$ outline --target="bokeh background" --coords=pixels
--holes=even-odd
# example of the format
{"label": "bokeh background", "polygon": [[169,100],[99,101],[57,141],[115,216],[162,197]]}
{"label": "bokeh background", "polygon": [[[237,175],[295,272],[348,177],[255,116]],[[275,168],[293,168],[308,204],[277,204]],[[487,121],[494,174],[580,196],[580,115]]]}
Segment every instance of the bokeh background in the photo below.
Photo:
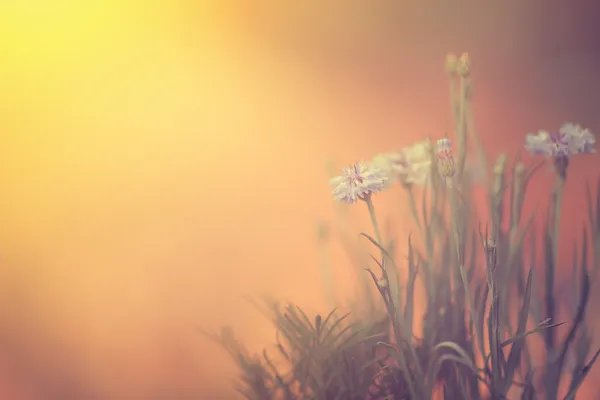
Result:
{"label": "bokeh background", "polygon": [[[227,323],[242,335],[249,347],[256,350],[273,339],[273,329],[240,298],[245,294],[267,293],[288,298],[311,310],[323,305],[316,241],[317,222],[333,220],[333,211],[325,166],[331,156],[341,165],[442,133],[449,118],[447,83],[442,64],[447,51],[470,52],[474,65],[476,119],[485,144],[492,154],[518,152],[527,132],[573,120],[600,132],[600,59],[598,7],[592,0],[471,1],[337,0],[101,1],[0,1],[0,398],[19,400],[235,399],[229,384],[236,370],[223,352],[196,332],[197,325],[210,330]],[[585,180],[598,177],[600,164],[596,157],[582,157],[573,163],[566,192],[564,242],[570,245],[580,231]],[[344,272],[347,258],[333,245],[339,298],[350,297],[354,285]],[[551,174],[544,170],[533,187],[528,210],[547,205]],[[402,206],[381,198],[381,210],[406,219]],[[581,398],[593,398],[598,391],[590,382]]]}

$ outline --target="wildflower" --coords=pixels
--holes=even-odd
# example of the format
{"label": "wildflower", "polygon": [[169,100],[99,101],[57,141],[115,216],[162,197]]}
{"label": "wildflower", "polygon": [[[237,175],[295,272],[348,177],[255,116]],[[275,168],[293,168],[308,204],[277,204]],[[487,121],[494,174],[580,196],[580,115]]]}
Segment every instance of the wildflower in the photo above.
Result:
{"label": "wildflower", "polygon": [[385,153],[379,154],[374,157],[372,161],[372,165],[379,169],[386,177],[385,186],[387,188],[392,185],[395,181],[399,179],[399,174],[398,169],[402,167],[407,164],[405,154],[402,152],[393,152],[391,153]]}
{"label": "wildflower", "polygon": [[414,184],[424,185],[431,170],[431,145],[429,141],[424,141],[415,144],[398,152],[379,154],[373,158],[372,164],[381,170],[387,176],[386,186],[390,186],[395,181],[399,181],[403,186],[408,187]]}
{"label": "wildflower", "polygon": [[570,123],[564,123],[560,130],[564,134],[570,136],[571,140],[571,145],[573,149],[574,154],[585,153],[594,153],[597,151],[594,149],[595,141],[595,137],[589,129],[585,129],[578,125]]}
{"label": "wildflower", "polygon": [[542,155],[554,158],[554,162],[555,168],[558,174],[562,179],[566,179],[566,171],[568,167],[571,156],[583,153],[595,153],[595,137],[588,129],[584,129],[577,125],[566,123],[561,127],[557,133],[549,133],[543,129],[534,134],[527,134],[525,148],[533,155]]}
{"label": "wildflower", "polygon": [[402,150],[403,157],[402,162],[393,165],[394,170],[399,176],[402,183],[405,187],[409,187],[415,184],[420,185],[424,185],[431,172],[432,160],[431,142],[428,139],[414,144]]}
{"label": "wildflower", "polygon": [[431,155],[432,153],[430,140],[423,140],[425,141],[418,142],[409,147],[404,149],[403,152],[406,159],[405,169],[398,168],[398,171],[406,174],[409,181],[414,182],[424,181],[427,177],[427,175],[423,176],[423,172],[428,172],[432,164]]}
{"label": "wildflower", "polygon": [[357,199],[366,200],[372,194],[385,189],[387,178],[383,172],[376,166],[362,162],[358,162],[351,166],[344,168],[342,175],[333,178],[329,181],[333,187],[332,193],[335,199],[350,204],[355,203]]}
{"label": "wildflower", "polygon": [[441,175],[447,178],[453,177],[456,171],[455,163],[452,152],[452,144],[450,140],[446,138],[437,141],[437,147],[438,165],[439,171]]}

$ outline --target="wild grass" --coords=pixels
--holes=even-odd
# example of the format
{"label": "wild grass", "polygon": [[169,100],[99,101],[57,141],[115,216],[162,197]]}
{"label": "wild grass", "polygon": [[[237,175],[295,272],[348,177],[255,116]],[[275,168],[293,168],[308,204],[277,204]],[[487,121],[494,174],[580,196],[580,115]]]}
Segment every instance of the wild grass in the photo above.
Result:
{"label": "wild grass", "polygon": [[[210,336],[232,355],[239,368],[238,390],[248,399],[264,400],[273,399],[355,400],[376,399],[524,399],[573,399],[600,353],[591,349],[592,333],[586,317],[591,287],[600,263],[600,184],[587,187],[588,222],[573,250],[572,279],[577,301],[568,321],[559,321],[556,282],[559,256],[562,195],[566,181],[566,167],[559,169],[557,160],[556,186],[546,215],[523,215],[523,206],[529,197],[528,186],[546,160],[528,165],[518,157],[511,163],[504,154],[491,162],[479,139],[472,112],[470,67],[466,55],[460,58],[448,57],[447,64],[456,153],[445,159],[428,146],[432,163],[425,185],[420,186],[404,180],[403,184],[416,230],[403,247],[390,238],[382,238],[374,205],[376,197],[368,193],[360,198],[356,207],[366,206],[373,225],[373,234],[362,232],[362,238],[373,248],[370,264],[362,267],[379,299],[374,305],[367,289],[362,296],[367,312],[356,312],[342,315],[335,309],[325,316],[308,316],[299,306],[268,300],[252,303],[273,322],[277,331],[276,354],[250,354],[228,329]],[[475,184],[486,188],[489,213],[485,219],[476,213],[472,192]],[[426,310],[421,316],[415,313],[415,285],[422,285],[425,294]],[[544,348],[543,363],[532,355],[531,339],[539,338]],[[468,154],[473,154],[483,172],[475,180]],[[414,329],[415,318],[422,318],[422,335]],[[537,217],[543,224],[543,230],[535,232],[533,222]],[[396,252],[399,247],[405,255],[399,263]],[[567,386],[559,387],[565,375],[569,375]]]}

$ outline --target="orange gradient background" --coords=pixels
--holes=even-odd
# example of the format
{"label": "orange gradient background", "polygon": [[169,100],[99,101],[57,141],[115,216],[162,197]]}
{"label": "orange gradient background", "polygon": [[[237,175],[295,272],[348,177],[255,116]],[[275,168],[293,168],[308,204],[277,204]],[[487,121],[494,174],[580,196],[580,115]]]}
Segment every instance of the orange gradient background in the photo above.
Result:
{"label": "orange gradient background", "polygon": [[[474,64],[476,118],[488,150],[516,154],[527,131],[555,127],[570,119],[600,132],[598,57],[591,53],[593,32],[585,16],[594,15],[574,2],[500,2],[486,2],[485,8],[461,0],[451,7],[431,1],[303,1],[248,0],[143,2],[120,0],[91,2],[22,0],[0,2],[0,250],[0,399],[235,399],[229,384],[236,370],[223,352],[197,333],[196,326],[211,330],[227,323],[240,333],[251,349],[257,349],[273,340],[273,330],[240,296],[267,293],[287,298],[310,310],[323,307],[316,241],[316,222],[333,220],[333,209],[325,166],[330,155],[341,165],[442,133],[449,115],[447,84],[442,64],[447,51],[470,51]],[[569,246],[581,229],[584,180],[598,176],[598,158],[585,156],[573,163],[565,201],[564,240]],[[347,259],[337,247],[333,252],[340,299],[350,297],[354,283],[343,273]],[[527,210],[546,205],[551,173],[542,170]],[[385,195],[380,200],[381,211],[398,216],[401,226],[408,216]],[[581,398],[592,398],[596,390],[589,381]],[[362,210],[356,209],[357,227],[366,226]]]}

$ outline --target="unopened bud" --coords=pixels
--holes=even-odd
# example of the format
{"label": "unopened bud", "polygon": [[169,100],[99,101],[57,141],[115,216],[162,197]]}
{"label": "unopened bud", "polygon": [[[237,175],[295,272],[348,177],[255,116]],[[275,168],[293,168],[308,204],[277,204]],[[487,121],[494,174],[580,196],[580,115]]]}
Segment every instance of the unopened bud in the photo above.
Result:
{"label": "unopened bud", "polygon": [[437,141],[437,148],[438,168],[441,175],[447,178],[453,177],[456,172],[456,168],[455,163],[452,152],[452,144],[449,138],[445,138]]}

